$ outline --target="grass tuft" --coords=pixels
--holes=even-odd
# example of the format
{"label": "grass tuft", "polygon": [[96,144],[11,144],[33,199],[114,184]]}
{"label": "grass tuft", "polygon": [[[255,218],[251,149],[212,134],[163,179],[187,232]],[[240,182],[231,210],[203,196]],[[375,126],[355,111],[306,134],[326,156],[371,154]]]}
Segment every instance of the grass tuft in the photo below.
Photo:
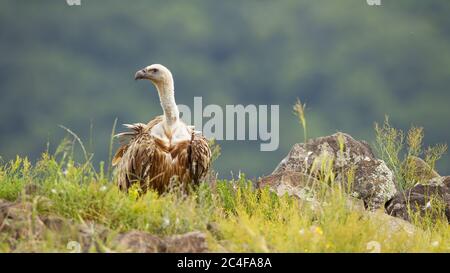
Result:
{"label": "grass tuft", "polygon": [[297,97],[297,100],[293,107],[294,113],[297,117],[300,124],[303,130],[303,132],[304,142],[306,143],[308,139],[307,136],[307,123],[305,114],[306,104],[302,104],[302,102]]}
{"label": "grass tuft", "polygon": [[[423,149],[424,131],[422,127],[411,127],[406,134],[402,130],[392,127],[389,121],[389,117],[386,116],[382,126],[375,122],[376,142],[376,147],[380,158],[384,160],[390,169],[394,172],[399,189],[404,190],[408,189],[419,183],[424,184],[428,182],[427,178],[434,172],[435,164],[447,151],[447,144],[440,144]],[[420,166],[414,158],[422,158],[423,158],[428,167]]]}

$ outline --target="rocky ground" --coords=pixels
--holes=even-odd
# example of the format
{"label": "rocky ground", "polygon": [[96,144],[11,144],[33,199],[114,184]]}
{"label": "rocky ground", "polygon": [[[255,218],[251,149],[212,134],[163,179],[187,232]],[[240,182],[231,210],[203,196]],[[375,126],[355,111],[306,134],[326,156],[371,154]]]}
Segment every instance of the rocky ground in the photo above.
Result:
{"label": "rocky ground", "polygon": [[[50,231],[59,233],[76,234],[76,238],[72,236],[72,241],[78,245],[67,246],[75,248],[73,250],[78,252],[86,252],[93,248],[97,251],[102,252],[106,251],[109,252],[117,251],[124,252],[143,252],[150,253],[163,252],[167,253],[174,252],[205,252],[208,250],[205,233],[197,232],[190,232],[185,234],[162,237],[145,232],[135,230],[118,234],[102,225],[92,222],[76,223],[72,220],[54,216],[39,216],[33,214],[33,204],[30,202],[20,202],[14,203],[0,200],[0,232],[8,233],[11,245],[15,244],[16,240],[27,238],[29,240],[33,240],[42,239],[46,231]],[[110,243],[114,248],[114,250],[108,248],[103,245],[109,237],[113,238]]]}

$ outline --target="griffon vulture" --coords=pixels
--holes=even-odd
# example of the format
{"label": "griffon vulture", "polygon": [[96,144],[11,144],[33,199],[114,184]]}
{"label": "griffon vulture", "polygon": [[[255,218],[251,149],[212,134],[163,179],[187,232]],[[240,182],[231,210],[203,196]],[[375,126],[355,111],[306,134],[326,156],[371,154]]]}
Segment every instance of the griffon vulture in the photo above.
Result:
{"label": "griffon vulture", "polygon": [[154,64],[136,72],[135,80],[150,80],[155,86],[158,93],[163,111],[163,115],[157,117],[146,124],[138,123],[125,125],[130,131],[116,135],[122,140],[122,145],[116,153],[113,159],[113,166],[116,166],[118,173],[118,185],[121,190],[127,191],[130,186],[137,183],[144,192],[151,187],[160,193],[164,192],[172,181],[176,181],[184,187],[190,183],[197,184],[206,174],[210,165],[211,153],[207,139],[192,126],[186,125],[179,117],[179,112],[174,95],[174,86],[172,74],[167,68],[159,64]]}

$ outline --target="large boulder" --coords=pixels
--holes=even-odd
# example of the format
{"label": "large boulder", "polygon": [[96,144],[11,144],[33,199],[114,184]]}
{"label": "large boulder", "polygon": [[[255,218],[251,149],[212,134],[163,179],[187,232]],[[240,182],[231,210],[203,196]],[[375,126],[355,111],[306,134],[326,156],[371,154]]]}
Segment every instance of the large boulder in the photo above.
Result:
{"label": "large boulder", "polygon": [[385,204],[386,212],[390,215],[401,218],[408,221],[411,221],[411,213],[418,213],[422,215],[428,214],[433,218],[445,215],[445,216],[450,224],[450,176],[445,177],[436,177],[432,179],[426,184],[418,184],[411,188],[405,191],[397,193],[394,197]]}
{"label": "large boulder", "polygon": [[[269,175],[259,180],[259,187],[264,187],[269,186],[271,190],[279,196],[282,196],[286,194],[297,199],[310,204],[313,209],[319,209],[323,203],[320,196],[326,191],[328,192],[332,189],[327,184],[323,184],[313,176],[298,172],[288,171],[284,171],[279,173]],[[347,195],[347,207],[350,209],[365,210],[363,201]]]}
{"label": "large boulder", "polygon": [[[311,176],[296,172],[286,171],[278,174],[274,174],[267,176],[261,180],[259,185],[262,187],[269,186],[273,192],[280,196],[287,194],[311,205],[312,209],[320,211],[321,207],[327,205],[318,196],[318,192],[331,188],[324,184],[318,185],[321,182]],[[347,195],[346,202],[346,207],[351,210],[360,212],[361,216],[372,221],[382,229],[390,236],[399,232],[405,232],[409,235],[413,235],[416,229],[412,224],[402,219],[385,214],[382,210],[370,211],[366,211],[363,204],[363,201]]]}
{"label": "large boulder", "polygon": [[373,210],[383,206],[386,201],[391,199],[397,192],[394,174],[383,161],[376,158],[370,147],[366,142],[353,139],[350,135],[343,133],[337,133],[330,136],[316,138],[304,143],[295,144],[287,156],[278,165],[271,175],[260,179],[260,185],[268,185],[273,188],[274,185],[279,190],[280,181],[286,174],[299,173],[305,177],[311,177],[302,180],[312,181],[322,180],[329,180],[342,183],[350,190],[349,194],[364,201],[365,207]]}

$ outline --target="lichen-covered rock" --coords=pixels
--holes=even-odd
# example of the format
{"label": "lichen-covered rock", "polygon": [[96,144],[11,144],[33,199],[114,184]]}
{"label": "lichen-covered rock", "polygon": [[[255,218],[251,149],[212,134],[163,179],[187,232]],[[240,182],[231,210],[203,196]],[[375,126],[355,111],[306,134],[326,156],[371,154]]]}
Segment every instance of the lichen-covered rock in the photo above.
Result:
{"label": "lichen-covered rock", "polygon": [[403,179],[410,182],[417,183],[425,183],[433,179],[441,177],[430,165],[429,165],[422,159],[418,157],[414,156],[408,156],[405,166],[406,170]]}
{"label": "lichen-covered rock", "polygon": [[450,176],[445,177],[438,177],[430,180],[428,184],[418,184],[408,190],[398,193],[390,200],[385,205],[386,212],[390,215],[401,218],[408,221],[411,221],[410,212],[419,213],[423,215],[427,213],[433,217],[436,217],[444,214],[450,224]]}
{"label": "lichen-covered rock", "polygon": [[368,160],[364,160],[356,163],[356,170],[352,192],[352,195],[363,200],[368,208],[372,209],[376,209],[383,206],[385,202],[394,196],[397,191],[395,182],[395,178],[392,171],[390,170],[382,160],[376,159],[372,159]]}
{"label": "lichen-covered rock", "polygon": [[287,194],[290,196],[294,196],[302,200],[307,201],[313,201],[312,186],[320,182],[317,179],[309,175],[303,173],[291,171],[286,171],[274,174],[259,179],[259,187],[261,188],[267,186],[278,195],[281,196]]}
{"label": "lichen-covered rock", "polygon": [[[271,190],[279,196],[288,195],[310,204],[312,209],[320,209],[321,205],[326,205],[321,199],[319,195],[332,189],[326,184],[321,182],[312,176],[302,173],[289,171],[285,171],[280,173],[270,175],[259,179],[258,186],[261,188],[268,186]],[[348,195],[346,204],[349,209],[356,210],[364,210],[364,205],[362,200],[356,199]]]}
{"label": "lichen-covered rock", "polygon": [[[337,133],[329,136],[312,139],[306,143],[299,144],[295,144],[289,153],[279,164],[268,179],[264,178],[261,181],[274,181],[279,178],[283,177],[283,174],[291,172],[300,173],[321,180],[329,180],[338,181],[345,184],[351,190],[350,194],[364,201],[366,207],[373,210],[383,206],[384,202],[392,198],[397,193],[394,174],[383,161],[376,158],[368,144],[362,141],[357,141],[347,134],[343,133]],[[352,181],[350,186],[348,181]]]}
{"label": "lichen-covered rock", "polygon": [[162,238],[146,232],[138,231],[131,231],[126,233],[121,234],[116,237],[117,250],[126,252],[149,253],[202,253],[208,251],[206,240],[206,235],[200,232],[196,231],[180,235],[175,235]]}
{"label": "lichen-covered rock", "polygon": [[0,232],[7,232],[11,241],[21,238],[25,238],[32,239],[40,238],[45,227],[44,223],[33,212],[33,205],[28,202],[11,202],[0,200]]}

